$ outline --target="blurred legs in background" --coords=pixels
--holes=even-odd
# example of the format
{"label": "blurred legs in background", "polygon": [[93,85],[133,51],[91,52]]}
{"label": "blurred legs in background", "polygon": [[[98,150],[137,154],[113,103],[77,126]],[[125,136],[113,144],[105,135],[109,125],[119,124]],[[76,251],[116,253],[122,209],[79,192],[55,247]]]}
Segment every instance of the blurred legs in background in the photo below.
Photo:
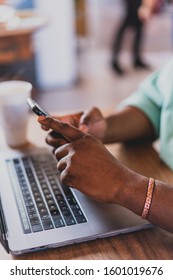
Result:
{"label": "blurred legs in background", "polygon": [[129,28],[133,29],[134,33],[133,50],[132,54],[133,56],[133,63],[134,67],[147,69],[150,67],[145,63],[144,63],[141,57],[141,51],[143,38],[144,28],[144,22],[139,18],[138,14],[138,10],[142,2],[142,0],[125,0],[126,8],[126,12],[125,16],[122,21],[113,42],[112,55],[112,66],[113,70],[117,72],[120,75],[124,74],[123,68],[122,70],[119,60],[119,57],[122,45],[125,33]]}

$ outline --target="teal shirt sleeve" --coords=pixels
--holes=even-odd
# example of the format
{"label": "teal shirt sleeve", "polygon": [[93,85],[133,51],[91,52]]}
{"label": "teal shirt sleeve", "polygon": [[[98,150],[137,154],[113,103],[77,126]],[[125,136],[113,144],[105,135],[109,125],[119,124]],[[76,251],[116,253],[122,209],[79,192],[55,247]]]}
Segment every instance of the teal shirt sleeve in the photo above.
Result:
{"label": "teal shirt sleeve", "polygon": [[157,71],[151,75],[141,83],[136,92],[130,96],[125,100],[121,103],[119,107],[129,106],[133,106],[141,110],[148,117],[152,124],[155,130],[157,136],[160,140],[160,157],[173,171],[173,59],[169,59],[171,60],[161,69]]}
{"label": "teal shirt sleeve", "polygon": [[160,71],[158,71],[148,77],[139,87],[136,92],[126,99],[121,103],[120,103],[119,107],[130,106],[131,106],[135,107],[139,109],[148,117],[152,124],[154,128],[157,137],[159,137],[160,131],[160,119],[161,107],[163,102],[162,100],[162,96],[160,93],[157,83],[158,79],[160,75]]}

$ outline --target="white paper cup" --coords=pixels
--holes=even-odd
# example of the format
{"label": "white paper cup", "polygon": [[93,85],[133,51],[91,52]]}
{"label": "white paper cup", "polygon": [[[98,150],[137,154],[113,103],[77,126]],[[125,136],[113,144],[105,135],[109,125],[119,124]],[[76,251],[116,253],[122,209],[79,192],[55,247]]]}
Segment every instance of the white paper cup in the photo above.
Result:
{"label": "white paper cup", "polygon": [[31,95],[32,86],[30,83],[23,81],[6,81],[4,82],[0,82],[0,103],[1,121],[5,136],[6,142],[10,147],[15,148],[23,146],[27,143],[27,132],[28,112],[28,107],[26,103],[26,99]]}

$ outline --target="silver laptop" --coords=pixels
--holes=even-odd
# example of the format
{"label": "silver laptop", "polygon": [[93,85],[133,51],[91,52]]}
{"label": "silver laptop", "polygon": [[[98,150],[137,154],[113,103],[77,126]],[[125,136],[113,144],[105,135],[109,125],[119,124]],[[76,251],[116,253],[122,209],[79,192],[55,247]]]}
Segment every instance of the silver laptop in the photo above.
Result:
{"label": "silver laptop", "polygon": [[56,160],[48,149],[44,148],[36,148],[22,152],[16,151],[10,151],[0,155],[0,236],[1,242],[5,249],[15,255],[51,248],[92,240],[103,237],[108,237],[122,233],[126,233],[151,227],[151,224],[124,208],[117,205],[100,203],[91,200],[81,193],[62,184],[59,179],[59,173],[56,167]]}

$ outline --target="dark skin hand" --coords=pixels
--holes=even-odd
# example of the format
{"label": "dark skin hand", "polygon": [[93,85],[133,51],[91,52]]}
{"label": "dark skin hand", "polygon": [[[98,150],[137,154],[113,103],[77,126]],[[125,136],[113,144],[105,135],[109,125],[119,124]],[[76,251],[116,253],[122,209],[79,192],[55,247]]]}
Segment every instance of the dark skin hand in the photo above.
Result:
{"label": "dark skin hand", "polygon": [[[105,133],[106,127],[107,126],[106,121],[103,116],[99,109],[95,107],[90,110],[86,112],[81,112],[73,114],[66,115],[61,117],[59,116],[54,116],[54,118],[65,123],[71,124],[73,126],[80,129],[82,131],[93,135],[102,141],[103,138]],[[69,141],[67,141],[61,137],[57,138],[53,137],[52,132],[50,132],[47,136],[46,141],[48,144],[56,148],[68,142]],[[49,129],[46,125],[42,125],[42,128],[46,131],[50,130]]]}
{"label": "dark skin hand", "polygon": [[[49,117],[39,117],[38,119],[39,123],[48,129],[48,128],[61,134],[65,137],[66,143],[56,149],[55,154],[58,161],[57,167],[61,173],[60,178],[64,184],[70,187],[75,188],[82,192],[91,198],[103,202],[116,203],[129,209],[138,215],[141,215],[145,202],[148,182],[148,178],[134,172],[115,159],[108,151],[101,142],[101,141],[71,125]],[[148,216],[148,220],[155,224],[172,232],[173,232],[173,213],[172,209],[173,193],[173,188],[162,182],[156,180],[152,202]]]}
{"label": "dark skin hand", "polygon": [[[51,118],[42,119],[45,117],[39,117],[39,122],[43,124],[44,123],[53,130],[63,134],[68,142],[56,149],[55,154],[58,161],[57,167],[61,174],[60,177],[61,181],[66,185],[78,189],[93,199],[104,202],[115,202],[117,197],[121,197],[122,192],[121,191],[125,181],[129,179],[129,175],[133,176],[134,173],[116,160],[99,140],[92,136],[83,132],[78,129],[67,124]],[[109,186],[109,191],[105,193],[105,185]],[[102,180],[97,174],[101,174]],[[124,177],[123,182],[121,177]],[[80,167],[80,173],[79,170],[79,165]],[[124,176],[119,176],[121,174]]]}
{"label": "dark skin hand", "polygon": [[[105,144],[119,142],[125,142],[135,140],[151,140],[155,139],[155,133],[151,123],[147,117],[141,111],[136,108],[129,106],[115,112],[111,115],[104,117],[100,110],[94,107],[89,110],[85,112],[81,112],[60,117],[53,117],[58,120],[72,125],[78,128],[82,131],[90,134],[94,136],[100,140]],[[68,142],[61,138],[63,137],[57,138],[52,137],[52,133],[49,133],[46,138],[46,142],[50,145],[56,148]],[[50,128],[45,125],[42,125],[42,128],[47,131]]]}

